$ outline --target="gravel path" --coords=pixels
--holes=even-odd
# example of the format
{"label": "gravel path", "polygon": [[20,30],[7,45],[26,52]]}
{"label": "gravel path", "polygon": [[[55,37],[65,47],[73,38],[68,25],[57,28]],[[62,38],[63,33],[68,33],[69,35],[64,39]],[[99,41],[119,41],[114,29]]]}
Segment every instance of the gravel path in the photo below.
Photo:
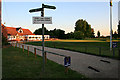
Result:
{"label": "gravel path", "polygon": [[[100,57],[86,54],[81,53],[72,51],[65,50],[52,48],[46,47],[45,46],[45,51],[48,51],[61,54],[68,56],[71,56],[71,65],[70,67],[71,69],[76,71],[80,73],[85,75],[90,78],[118,78],[119,73],[118,71],[119,64],[118,63],[120,62],[119,60],[115,60],[113,59]],[[48,59],[58,63],[64,65],[64,57],[58,56],[59,55],[55,55],[48,53],[47,52],[47,57]],[[33,52],[34,54],[34,49],[33,47],[40,49],[42,49],[42,47],[40,46],[36,46],[24,44],[25,45],[25,49],[27,49],[26,45],[27,46],[30,46],[29,51]],[[42,52],[37,50],[36,52],[38,56],[39,55],[42,56]],[[16,46],[19,47],[19,45]],[[22,49],[22,46],[21,47]]]}

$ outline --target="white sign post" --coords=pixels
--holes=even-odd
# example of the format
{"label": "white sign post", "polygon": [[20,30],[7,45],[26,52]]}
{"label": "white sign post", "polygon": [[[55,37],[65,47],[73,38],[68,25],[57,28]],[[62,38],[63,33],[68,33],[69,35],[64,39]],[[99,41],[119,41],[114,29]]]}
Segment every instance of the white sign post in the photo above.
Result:
{"label": "white sign post", "polygon": [[52,24],[52,17],[33,17],[33,24]]}

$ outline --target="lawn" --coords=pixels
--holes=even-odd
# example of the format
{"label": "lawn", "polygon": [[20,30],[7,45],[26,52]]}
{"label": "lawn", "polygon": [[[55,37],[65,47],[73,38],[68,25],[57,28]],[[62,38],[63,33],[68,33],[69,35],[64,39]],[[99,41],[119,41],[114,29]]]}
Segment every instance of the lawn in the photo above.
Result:
{"label": "lawn", "polygon": [[7,78],[29,78],[33,79],[42,78],[72,78],[81,79],[85,79],[87,80],[84,75],[82,75],[77,72],[70,69],[69,70],[67,74],[65,74],[65,70],[64,66],[61,65],[49,60],[47,60],[47,64],[45,66],[45,71],[43,74],[42,67],[42,57],[38,56],[36,57],[38,58],[35,58],[33,53],[30,52],[28,57],[26,49],[23,54],[22,49],[11,47],[8,48],[3,48],[2,53],[3,54],[2,57],[2,76],[3,80]]}
{"label": "lawn", "polygon": [[[63,49],[75,51],[89,54],[101,56],[114,58],[118,59],[119,58],[118,47],[111,51],[110,52],[109,44],[110,46],[109,42],[96,40],[94,43],[94,40],[57,40],[55,41],[45,41],[45,46],[47,47],[51,47]],[[42,42],[41,41],[37,42],[29,42],[25,44],[30,44],[38,46],[41,46],[42,44]],[[120,45],[120,43],[116,44],[119,45]]]}

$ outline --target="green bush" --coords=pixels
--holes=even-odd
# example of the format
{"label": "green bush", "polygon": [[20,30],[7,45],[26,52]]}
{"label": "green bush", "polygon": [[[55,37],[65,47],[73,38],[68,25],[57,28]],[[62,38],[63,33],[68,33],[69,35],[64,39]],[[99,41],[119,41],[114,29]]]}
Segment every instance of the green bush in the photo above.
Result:
{"label": "green bush", "polygon": [[84,33],[80,31],[75,31],[74,34],[74,38],[77,39],[83,39],[84,37]]}

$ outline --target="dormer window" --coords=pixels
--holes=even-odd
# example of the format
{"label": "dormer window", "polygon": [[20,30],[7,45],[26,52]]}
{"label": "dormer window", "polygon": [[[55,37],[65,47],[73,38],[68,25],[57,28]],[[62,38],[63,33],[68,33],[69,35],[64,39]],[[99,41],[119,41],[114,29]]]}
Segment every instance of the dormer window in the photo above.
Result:
{"label": "dormer window", "polygon": [[21,29],[17,32],[22,33],[23,33],[23,30]]}

